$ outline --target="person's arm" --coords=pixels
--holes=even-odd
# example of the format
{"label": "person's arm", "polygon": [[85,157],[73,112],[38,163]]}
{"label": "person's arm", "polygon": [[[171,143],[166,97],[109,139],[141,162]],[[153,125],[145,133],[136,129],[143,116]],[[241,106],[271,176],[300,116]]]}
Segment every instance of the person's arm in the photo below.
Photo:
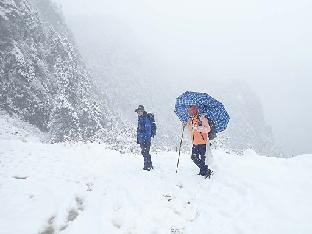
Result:
{"label": "person's arm", "polygon": [[192,131],[192,125],[191,120],[188,120],[187,125],[186,125],[191,135]]}
{"label": "person's arm", "polygon": [[205,133],[209,133],[211,130],[210,125],[209,127],[208,119],[205,117],[201,117],[202,126],[198,127],[198,131],[207,134]]}
{"label": "person's arm", "polygon": [[142,140],[144,137],[144,126],[143,122],[141,118],[138,118],[137,134],[137,144],[140,144]]}

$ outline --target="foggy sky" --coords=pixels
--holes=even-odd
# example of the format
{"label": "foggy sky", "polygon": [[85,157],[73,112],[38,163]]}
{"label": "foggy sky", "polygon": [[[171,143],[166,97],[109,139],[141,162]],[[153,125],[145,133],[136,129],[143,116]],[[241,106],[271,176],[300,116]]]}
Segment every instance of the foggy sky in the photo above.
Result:
{"label": "foggy sky", "polygon": [[[210,1],[206,0],[133,0],[129,1],[115,0],[54,0],[61,4],[66,18],[75,17],[82,15],[98,15],[116,19],[126,24],[136,36],[142,45],[160,58],[171,70],[182,69],[190,76],[190,80],[200,83],[201,79],[208,79],[242,80],[247,81],[261,98],[267,123],[272,126],[276,141],[289,149],[293,149],[298,153],[312,153],[312,146],[310,142],[312,138],[312,96],[311,92],[312,84],[312,44],[312,1],[308,0],[291,1],[287,0],[239,0],[235,1],[229,0]],[[188,89],[186,81],[182,84]],[[180,84],[177,79],[175,83]]]}

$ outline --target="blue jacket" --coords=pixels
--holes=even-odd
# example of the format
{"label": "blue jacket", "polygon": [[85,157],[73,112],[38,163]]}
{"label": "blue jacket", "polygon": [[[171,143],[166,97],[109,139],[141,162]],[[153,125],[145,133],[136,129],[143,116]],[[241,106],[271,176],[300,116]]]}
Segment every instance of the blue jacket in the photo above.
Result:
{"label": "blue jacket", "polygon": [[137,137],[137,143],[140,144],[144,143],[145,142],[150,142],[151,140],[151,130],[152,124],[149,118],[148,117],[146,112],[145,111],[143,115],[138,117]]}

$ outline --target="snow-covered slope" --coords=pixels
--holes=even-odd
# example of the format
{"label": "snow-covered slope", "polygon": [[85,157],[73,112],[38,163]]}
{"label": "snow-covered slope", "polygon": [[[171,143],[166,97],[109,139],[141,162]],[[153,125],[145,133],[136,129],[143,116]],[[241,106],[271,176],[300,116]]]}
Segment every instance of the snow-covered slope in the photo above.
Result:
{"label": "snow-covered slope", "polygon": [[260,156],[251,151],[239,156],[220,151],[213,151],[214,161],[211,166],[215,172],[212,178],[206,180],[197,175],[197,170],[191,161],[189,155],[182,155],[178,175],[175,172],[177,152],[163,152],[153,155],[155,170],[148,172],[142,170],[143,161],[140,155],[123,154],[107,149],[103,144],[44,144],[38,139],[23,134],[23,141],[17,136],[4,131],[12,128],[12,121],[2,120],[2,125],[0,143],[0,234],[64,233],[81,234],[125,233],[132,234],[166,233],[215,234],[226,233],[230,234],[271,233],[308,234],[312,233],[311,219],[312,215],[312,155],[306,155],[285,159]]}
{"label": "snow-covered slope", "polygon": [[103,95],[99,98],[97,89],[73,41],[71,33],[65,24],[62,14],[51,0],[1,0],[0,5],[0,40],[1,44],[0,55],[0,110],[4,110],[11,114],[15,114],[45,132],[50,132],[51,142],[60,142],[72,140],[78,141],[111,140],[113,134],[108,134],[118,119],[110,118],[111,113]]}
{"label": "snow-covered slope", "polygon": [[0,127],[1,125],[0,134],[0,146],[2,147],[3,142],[7,140],[16,140],[25,142],[29,141],[34,142],[32,141],[47,142],[49,138],[49,137],[47,133],[42,132],[36,127],[20,119],[15,115],[10,116],[10,115],[5,112],[0,110]]}

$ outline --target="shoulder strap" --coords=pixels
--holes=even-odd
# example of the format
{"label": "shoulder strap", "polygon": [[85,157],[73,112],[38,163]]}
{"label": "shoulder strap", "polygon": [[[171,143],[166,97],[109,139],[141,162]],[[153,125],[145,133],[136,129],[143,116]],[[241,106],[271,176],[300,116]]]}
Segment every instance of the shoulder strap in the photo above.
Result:
{"label": "shoulder strap", "polygon": [[199,115],[197,117],[198,121],[198,125],[200,125],[201,127],[202,123],[202,122]]}

